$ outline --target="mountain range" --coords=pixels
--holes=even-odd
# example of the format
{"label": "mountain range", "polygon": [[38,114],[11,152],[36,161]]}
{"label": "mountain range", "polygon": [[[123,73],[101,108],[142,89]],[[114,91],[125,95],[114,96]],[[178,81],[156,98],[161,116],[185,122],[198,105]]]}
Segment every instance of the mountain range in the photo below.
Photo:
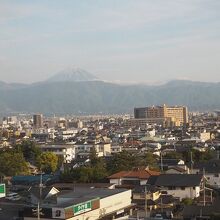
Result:
{"label": "mountain range", "polygon": [[198,82],[183,80],[177,80],[171,81],[162,85],[121,85],[102,81],[93,75],[81,69],[70,69],[59,73],[45,81],[31,84],[24,84],[0,82],[0,113],[24,112],[28,113],[39,112],[46,114],[88,114],[103,113],[107,114],[116,113],[132,113],[134,107],[142,107],[152,105],[159,105],[163,104],[172,105],[185,105],[189,107],[189,110],[197,110],[202,111],[220,109],[220,101],[219,97],[220,91],[220,83],[214,83]]}

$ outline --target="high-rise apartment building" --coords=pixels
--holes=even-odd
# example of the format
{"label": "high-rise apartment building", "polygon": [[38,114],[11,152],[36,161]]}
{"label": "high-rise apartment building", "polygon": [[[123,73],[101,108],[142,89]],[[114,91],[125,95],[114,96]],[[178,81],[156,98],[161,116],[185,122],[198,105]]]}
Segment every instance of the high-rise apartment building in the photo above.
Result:
{"label": "high-rise apartment building", "polygon": [[176,126],[184,125],[188,123],[188,112],[187,107],[183,106],[168,106],[164,105],[162,106],[155,106],[140,108],[135,108],[134,111],[134,118],[137,119],[151,119],[151,121],[154,121],[155,118],[155,123],[160,119],[166,123],[172,124]]}
{"label": "high-rise apartment building", "polygon": [[33,124],[34,128],[42,128],[43,126],[43,115],[41,114],[37,114],[33,115]]}

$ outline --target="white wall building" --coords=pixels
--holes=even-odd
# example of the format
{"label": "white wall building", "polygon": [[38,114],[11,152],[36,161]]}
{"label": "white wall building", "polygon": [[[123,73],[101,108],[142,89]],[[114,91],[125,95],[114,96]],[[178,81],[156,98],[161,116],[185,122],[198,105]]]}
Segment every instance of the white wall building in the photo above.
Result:
{"label": "white wall building", "polygon": [[167,191],[167,193],[175,197],[177,197],[181,200],[185,198],[189,198],[193,199],[198,197],[200,196],[200,192],[202,188],[203,182],[203,175],[199,174],[161,174],[161,175],[157,177],[149,178],[148,184],[153,185],[154,185],[161,188],[161,190]]}
{"label": "white wall building", "polygon": [[80,144],[82,145],[76,144],[75,146],[75,150],[76,154],[81,153],[90,153],[93,148],[95,148],[96,152],[97,152],[97,156],[101,157],[102,156],[107,156],[111,155],[111,144]]}
{"label": "white wall building", "polygon": [[75,146],[73,145],[41,145],[40,147],[43,152],[52,152],[56,155],[58,156],[61,155],[63,156],[64,160],[65,163],[69,163],[74,159],[75,159],[76,154],[75,150]]}

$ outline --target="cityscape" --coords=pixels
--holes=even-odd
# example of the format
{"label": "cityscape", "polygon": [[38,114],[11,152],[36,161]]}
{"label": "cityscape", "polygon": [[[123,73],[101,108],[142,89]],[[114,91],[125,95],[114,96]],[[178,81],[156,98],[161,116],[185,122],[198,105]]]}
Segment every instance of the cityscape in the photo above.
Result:
{"label": "cityscape", "polygon": [[68,220],[220,220],[220,73],[219,55],[220,51],[220,0],[192,0],[188,1],[176,0],[93,0],[55,1],[43,0],[34,1],[22,0],[0,0],[0,193],[0,220],[49,220],[53,219]]}
{"label": "cityscape", "polygon": [[[0,217],[14,215],[23,219],[93,219],[145,219],[191,219],[195,217],[212,218],[218,218],[219,207],[220,169],[220,132],[219,127],[220,112],[216,111],[207,113],[189,112],[186,106],[168,106],[164,104],[160,106],[134,107],[134,115],[98,115],[66,117],[47,117],[39,113],[32,115],[22,115],[4,117],[1,124],[1,146],[0,163],[2,184],[1,185],[1,210]],[[9,211],[13,206],[13,212]]]}

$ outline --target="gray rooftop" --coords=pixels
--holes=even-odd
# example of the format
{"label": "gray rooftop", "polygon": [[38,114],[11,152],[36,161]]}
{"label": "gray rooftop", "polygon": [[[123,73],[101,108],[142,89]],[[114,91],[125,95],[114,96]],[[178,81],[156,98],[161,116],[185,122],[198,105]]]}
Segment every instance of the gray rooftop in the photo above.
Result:
{"label": "gray rooftop", "polygon": [[199,186],[202,180],[203,176],[202,174],[162,174],[158,176],[152,176],[149,178],[147,183],[153,185],[157,186],[172,187],[170,186],[179,187],[190,187]]}
{"label": "gray rooftop", "polygon": [[90,200],[92,200],[98,198],[104,198],[110,196],[127,191],[129,190],[125,189],[115,189],[97,188],[91,188],[79,187],[75,187],[75,189],[73,190],[62,191],[56,195],[58,199],[61,198],[68,199],[68,202],[62,203],[63,204],[58,204],[57,207],[63,207],[63,208],[77,204]]}

